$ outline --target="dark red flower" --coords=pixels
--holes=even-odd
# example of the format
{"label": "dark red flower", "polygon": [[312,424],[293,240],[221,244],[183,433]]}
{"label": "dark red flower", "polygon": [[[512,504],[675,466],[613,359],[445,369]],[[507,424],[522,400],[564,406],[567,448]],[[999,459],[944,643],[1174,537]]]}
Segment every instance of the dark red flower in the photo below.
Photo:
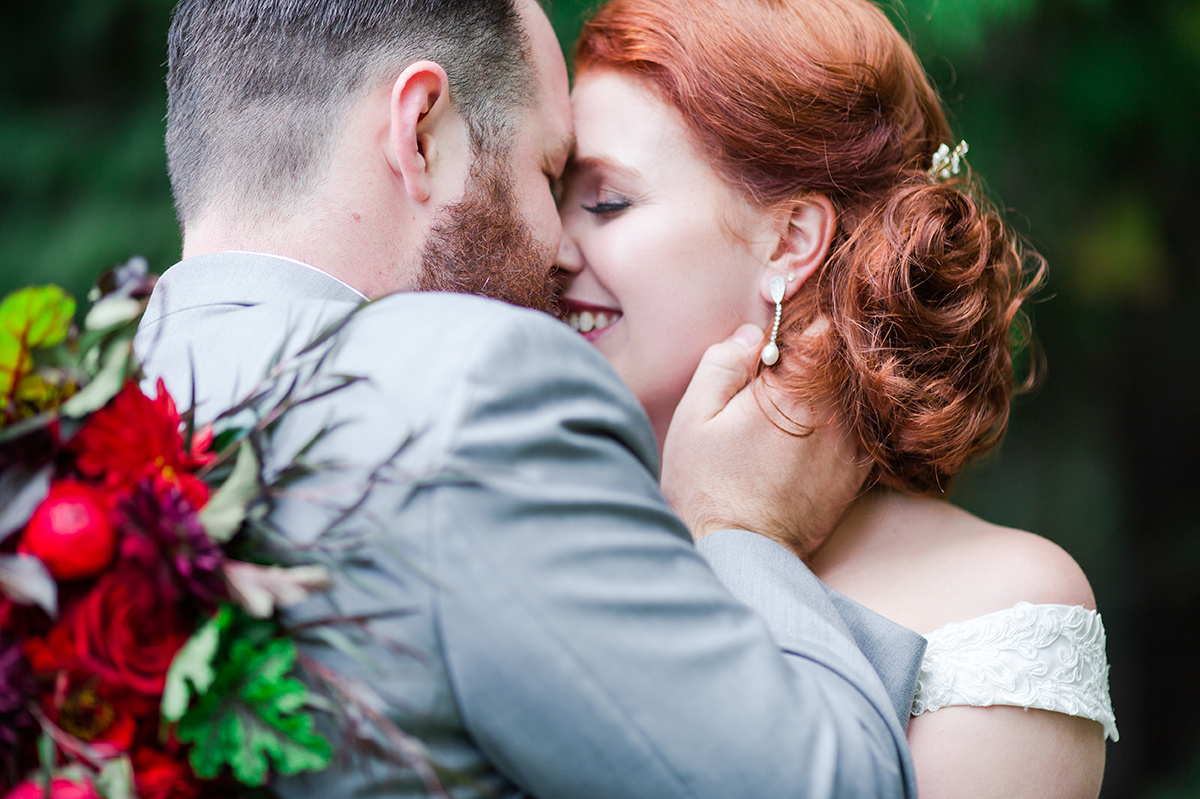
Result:
{"label": "dark red flower", "polygon": [[80,668],[72,634],[73,628],[68,614],[54,625],[45,636],[25,638],[24,649],[26,658],[34,674],[40,677],[51,677],[61,672],[75,673]]}
{"label": "dark red flower", "polygon": [[143,694],[159,696],[163,688],[166,672],[175,654],[190,636],[191,626],[173,603],[162,601],[150,577],[133,570],[125,569],[102,576],[93,589],[73,610],[73,638],[80,663],[111,685],[123,687]]}
{"label": "dark red flower", "polygon": [[110,519],[110,510],[102,494],[86,483],[68,479],[56,482],[29,520],[19,546],[20,550],[40,558],[54,577],[61,580],[69,580],[92,576],[104,569],[112,559],[116,546],[117,535]]}
{"label": "dark red flower", "polygon": [[87,592],[69,603],[59,619],[43,637],[31,636],[24,641],[24,655],[34,675],[44,682],[58,683],[52,687],[55,698],[47,704],[50,712],[63,707],[68,695],[80,687],[94,686],[100,699],[119,705],[132,716],[155,712],[171,659],[194,630],[195,617],[156,595],[151,577],[133,569],[119,568],[105,573]]}
{"label": "dark red flower", "polygon": [[144,480],[121,506],[124,535],[120,548],[122,563],[151,576],[159,596],[171,602],[177,602],[188,596],[196,597],[201,603],[210,604],[226,597],[228,593],[222,572],[224,554],[207,534],[190,500],[175,486],[156,485]]}
{"label": "dark red flower", "polygon": [[176,653],[189,638],[194,626],[178,606],[164,601],[156,592],[151,577],[132,569],[119,569],[102,575],[92,590],[71,609],[69,621],[74,648],[79,665],[108,685],[155,697],[162,695],[167,670]]}
{"label": "dark red flower", "polygon": [[71,609],[45,636],[28,638],[24,644],[24,651],[32,672],[39,679],[41,686],[39,703],[49,719],[76,738],[91,744],[104,744],[117,751],[128,751],[134,742],[139,718],[156,718],[158,713],[158,699],[103,680],[81,660],[75,635],[75,608]]}
{"label": "dark red flower", "polygon": [[196,432],[189,451],[181,433],[182,420],[161,378],[157,384],[157,396],[153,400],[146,396],[135,382],[128,382],[108,405],[91,415],[72,442],[71,447],[78,453],[77,468],[86,476],[103,481],[111,490],[128,491],[144,479],[148,478],[174,485],[197,507],[202,507],[208,500],[208,487],[193,474],[217,457],[209,451],[212,441],[211,427]]}
{"label": "dark red flower", "polygon": [[[51,781],[49,799],[104,799],[93,785],[87,781],[78,782],[70,779],[59,777]],[[39,780],[31,780],[20,784],[5,797],[5,799],[46,799],[43,783]]]}
{"label": "dark red flower", "polygon": [[68,679],[62,679],[64,691],[54,691],[50,696],[50,702],[42,702],[49,718],[63,730],[75,738],[88,743],[96,751],[103,751],[106,746],[112,754],[130,751],[138,731],[138,716],[149,716],[157,710],[156,704],[136,699],[131,702],[121,701],[127,694],[113,690],[93,679],[85,680],[73,686]]}
{"label": "dark red flower", "polygon": [[202,794],[202,787],[184,759],[176,759],[151,748],[144,747],[137,750],[132,757],[136,791],[139,799],[198,799]]}

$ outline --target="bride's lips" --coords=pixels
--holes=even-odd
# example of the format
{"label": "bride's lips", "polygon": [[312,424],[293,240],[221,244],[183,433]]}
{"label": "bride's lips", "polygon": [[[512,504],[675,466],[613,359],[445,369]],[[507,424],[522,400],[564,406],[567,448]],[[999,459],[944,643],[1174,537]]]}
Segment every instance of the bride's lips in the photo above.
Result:
{"label": "bride's lips", "polygon": [[621,318],[622,314],[620,310],[612,307],[597,305],[567,298],[563,298],[561,302],[564,320],[574,329],[591,342],[604,333],[607,329]]}

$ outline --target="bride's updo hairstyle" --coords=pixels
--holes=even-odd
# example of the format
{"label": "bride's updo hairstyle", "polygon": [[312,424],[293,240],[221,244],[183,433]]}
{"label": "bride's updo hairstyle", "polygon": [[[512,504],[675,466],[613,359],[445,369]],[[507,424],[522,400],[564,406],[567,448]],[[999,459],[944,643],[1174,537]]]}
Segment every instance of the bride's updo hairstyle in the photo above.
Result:
{"label": "bride's updo hairstyle", "polygon": [[835,406],[874,465],[873,479],[918,495],[943,492],[970,459],[996,446],[1006,429],[1014,382],[1013,337],[1027,338],[1022,303],[1043,277],[1044,261],[1023,247],[970,179],[967,171],[942,183],[930,175],[933,154],[941,144],[956,145],[938,98],[915,54],[883,13],[867,0],[611,0],[585,25],[576,52],[577,73],[604,68],[635,76],[680,113],[696,147],[729,182],[762,207],[787,207],[811,193],[825,194],[837,210],[836,231],[825,263],[785,305],[778,341],[784,358],[772,371],[800,399]]}

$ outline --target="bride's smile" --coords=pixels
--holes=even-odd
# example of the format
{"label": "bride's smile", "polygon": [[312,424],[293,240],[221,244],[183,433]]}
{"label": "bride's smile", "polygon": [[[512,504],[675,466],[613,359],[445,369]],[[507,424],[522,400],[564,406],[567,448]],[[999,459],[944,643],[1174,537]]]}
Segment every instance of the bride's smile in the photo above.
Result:
{"label": "bride's smile", "polygon": [[706,347],[728,336],[742,322],[769,323],[770,307],[764,296],[764,268],[773,250],[772,217],[743,198],[699,155],[679,114],[639,79],[600,69],[581,77],[571,97],[577,136],[576,155],[568,167],[561,205],[563,236],[557,265],[571,279],[562,301],[568,323],[595,344],[643,402],[661,442],[672,415]]}
{"label": "bride's smile", "polygon": [[560,302],[568,324],[587,339],[593,342],[604,333],[621,318],[622,313],[618,308],[593,304],[573,299],[565,299]]}

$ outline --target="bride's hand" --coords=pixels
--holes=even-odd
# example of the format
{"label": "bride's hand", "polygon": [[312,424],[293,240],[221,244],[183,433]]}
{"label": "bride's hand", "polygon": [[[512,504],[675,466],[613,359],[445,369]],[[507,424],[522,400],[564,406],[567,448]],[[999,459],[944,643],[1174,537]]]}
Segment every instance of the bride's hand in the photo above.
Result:
{"label": "bride's hand", "polygon": [[[859,492],[869,470],[850,438],[837,423],[825,423],[767,380],[753,378],[763,337],[762,329],[745,324],[728,339],[708,349],[676,411],[664,444],[662,488],[671,506],[687,524],[695,540],[720,529],[743,529],[764,534],[805,558],[818,547]],[[810,436],[795,435],[796,423],[816,428]]]}

